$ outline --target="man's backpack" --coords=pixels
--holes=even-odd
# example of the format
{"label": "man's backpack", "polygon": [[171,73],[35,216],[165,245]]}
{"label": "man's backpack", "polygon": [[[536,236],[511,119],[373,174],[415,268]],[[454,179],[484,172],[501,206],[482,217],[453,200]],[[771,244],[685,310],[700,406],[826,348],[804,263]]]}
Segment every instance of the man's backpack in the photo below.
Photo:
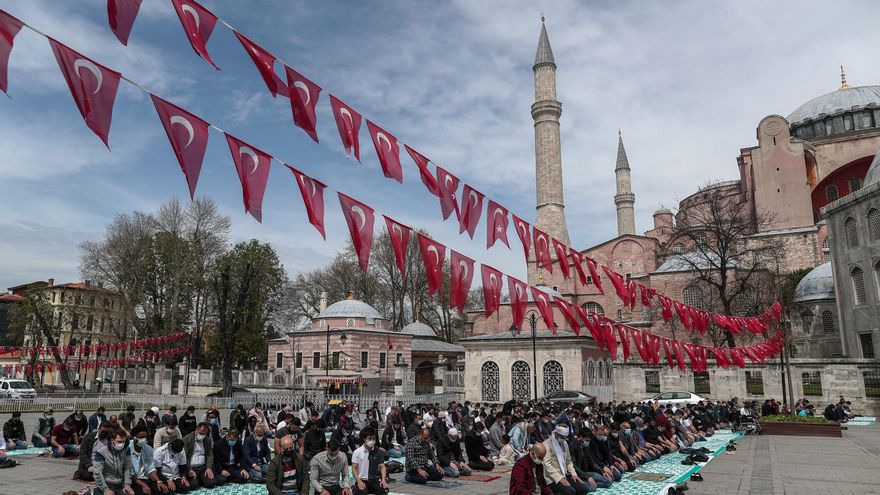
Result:
{"label": "man's backpack", "polygon": [[391,474],[398,473],[402,473],[404,470],[404,466],[399,462],[395,461],[391,461],[386,463],[386,471]]}

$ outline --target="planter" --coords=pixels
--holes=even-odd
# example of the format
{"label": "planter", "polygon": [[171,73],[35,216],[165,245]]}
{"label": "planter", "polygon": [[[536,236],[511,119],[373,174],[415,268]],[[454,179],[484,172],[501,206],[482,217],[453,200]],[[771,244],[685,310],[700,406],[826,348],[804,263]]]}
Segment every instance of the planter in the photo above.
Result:
{"label": "planter", "polygon": [[839,424],[834,422],[823,424],[776,422],[763,422],[761,425],[761,434],[770,435],[803,436],[826,437],[842,437],[842,432]]}

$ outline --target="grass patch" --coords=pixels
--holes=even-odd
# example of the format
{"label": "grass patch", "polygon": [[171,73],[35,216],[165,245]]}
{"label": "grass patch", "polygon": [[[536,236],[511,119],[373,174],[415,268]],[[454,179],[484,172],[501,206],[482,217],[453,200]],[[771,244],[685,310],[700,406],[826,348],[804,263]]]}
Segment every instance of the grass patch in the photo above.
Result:
{"label": "grass patch", "polygon": [[803,416],[781,415],[769,415],[761,417],[761,422],[770,423],[795,423],[818,424],[832,423],[822,416]]}

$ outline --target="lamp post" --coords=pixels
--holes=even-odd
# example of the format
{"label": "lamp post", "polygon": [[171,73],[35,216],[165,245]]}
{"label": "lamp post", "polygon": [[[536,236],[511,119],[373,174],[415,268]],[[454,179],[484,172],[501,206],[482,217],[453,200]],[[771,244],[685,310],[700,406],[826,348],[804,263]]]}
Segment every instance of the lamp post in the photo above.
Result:
{"label": "lamp post", "polygon": [[[330,362],[330,332],[333,330],[338,330],[340,329],[335,329],[328,326],[327,330],[326,345],[326,357],[325,376],[329,376]],[[347,340],[347,336],[343,333],[340,337],[340,342],[343,346]]]}
{"label": "lamp post", "polygon": [[[532,312],[527,320],[529,323],[531,332],[531,336],[533,360],[533,380],[534,400],[538,401],[538,380],[537,367],[536,338],[537,322],[539,318],[535,312]],[[511,328],[511,333],[515,336],[518,329],[514,325]]]}

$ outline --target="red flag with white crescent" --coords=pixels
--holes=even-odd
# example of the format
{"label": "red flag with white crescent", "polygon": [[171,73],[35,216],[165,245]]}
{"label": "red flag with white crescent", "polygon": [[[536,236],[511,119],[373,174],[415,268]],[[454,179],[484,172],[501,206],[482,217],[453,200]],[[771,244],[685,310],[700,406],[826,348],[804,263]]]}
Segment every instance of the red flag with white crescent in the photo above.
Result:
{"label": "red flag with white crescent", "polygon": [[285,165],[294,175],[305,206],[310,224],[314,226],[326,241],[324,223],[324,191],[327,185],[304,174],[298,170],[288,165]]}
{"label": "red flag with white crescent", "polygon": [[370,134],[385,177],[394,179],[401,184],[403,181],[403,176],[399,153],[399,146],[395,137],[374,123],[367,119],[367,126]]}
{"label": "red flag with white crescent", "polygon": [[641,359],[645,362],[649,362],[648,358],[642,343],[642,338],[641,334],[637,329],[633,328],[629,328],[630,335],[638,353]]}
{"label": "red flag with white crescent", "polygon": [[220,70],[218,66],[214,63],[209,54],[206,46],[217,21],[217,17],[211,12],[193,0],[171,0],[188,40],[196,53],[202,58],[207,61],[218,70]]}
{"label": "red flag with white crescent", "polygon": [[0,90],[8,94],[8,60],[13,47],[15,37],[21,29],[22,25],[21,21],[10,15],[6,12],[0,9]]}
{"label": "red flag with white crescent", "polygon": [[664,322],[668,322],[673,316],[672,307],[672,300],[663,295],[659,294],[658,293],[657,297],[661,304],[661,316]]}
{"label": "red flag with white crescent", "polygon": [[662,338],[662,342],[666,357],[667,363],[670,369],[673,369],[675,366],[674,362],[673,355],[670,349],[670,341],[666,338]]}
{"label": "red flag with white crescent", "polygon": [[535,304],[544,321],[548,328],[554,335],[558,335],[551,305],[550,304],[550,297],[547,293],[540,289],[535,287],[530,287],[531,293]]}
{"label": "red flag with white crescent", "polygon": [[554,297],[554,302],[568,325],[572,329],[576,336],[580,336],[580,330],[581,326],[576,317],[572,306],[569,302],[559,297]]}
{"label": "red flag with white crescent", "polygon": [[235,164],[242,187],[244,208],[246,212],[251,214],[258,222],[262,222],[262,204],[271,164],[271,157],[257,148],[226,133],[227,142]]}
{"label": "red flag with white crescent", "polygon": [[428,282],[429,292],[429,297],[441,288],[442,284],[442,274],[443,264],[445,257],[445,246],[427,237],[422,234],[418,234],[420,252],[422,256]]}
{"label": "red flag with white crescent", "polygon": [[517,279],[508,275],[507,277],[508,283],[508,289],[513,321],[513,325],[517,330],[522,330],[522,325],[528,302],[528,285]]}
{"label": "red flag with white crescent", "polygon": [[373,241],[374,215],[373,209],[366,205],[342,193],[338,193],[341,208],[349,229],[353,245],[357,254],[360,266],[363,272],[367,273],[369,258]]}
{"label": "red flag with white crescent", "polygon": [[550,251],[550,238],[548,234],[533,226],[533,236],[537,265],[543,267],[550,273],[552,273],[552,261]]}
{"label": "red flag with white crescent", "polygon": [[675,355],[678,366],[680,371],[685,371],[686,366],[678,341],[671,341],[670,343],[673,351]]}
{"label": "red flag with white crescent", "polygon": [[469,185],[465,183],[462,194],[462,204],[459,211],[460,233],[466,232],[472,240],[480,218],[482,214],[482,207],[484,195]]}
{"label": "red flag with white crescent", "polygon": [[474,260],[451,249],[450,264],[450,307],[458,309],[460,314],[464,314],[464,309],[472,282],[474,273]]}
{"label": "red flag with white crescent", "polygon": [[583,264],[583,255],[579,252],[573,248],[569,248],[569,256],[582,285],[587,285],[587,276]]}
{"label": "red flag with white crescent", "polygon": [[415,163],[419,170],[421,181],[429,192],[434,195],[440,197],[440,192],[437,181],[437,180],[428,168],[429,159],[407,145],[404,144],[405,148]]}
{"label": "red flag with white crescent", "polygon": [[611,281],[619,298],[620,298],[624,306],[629,306],[630,302],[630,294],[626,282],[622,276],[611,270],[606,266],[602,266],[603,270]]}
{"label": "red flag with white crescent", "polygon": [[502,280],[502,272],[482,263],[481,268],[482,288],[484,299],[485,314],[487,318],[498,311],[500,305],[501,291],[503,282]]}
{"label": "red flag with white crescent", "polygon": [[592,282],[596,287],[600,294],[605,295],[604,289],[602,285],[600,275],[598,271],[598,266],[595,260],[588,256],[584,256],[586,261]]}
{"label": "red flag with white crescent", "polygon": [[436,170],[436,177],[438,186],[441,211],[444,220],[448,219],[453,210],[458,218],[459,210],[456,194],[459,183],[459,179],[440,166],[435,166]]}
{"label": "red flag with white crescent", "polygon": [[602,349],[604,342],[599,332],[596,324],[593,318],[587,313],[585,308],[581,306],[575,305],[573,307],[576,313],[590,333],[594,341],[599,349]]}
{"label": "red flag with white crescent", "polygon": [[394,220],[387,216],[384,216],[388,233],[391,240],[392,248],[395,255],[396,264],[401,274],[402,278],[405,278],[405,260],[407,252],[408,243],[410,236],[411,228]]}
{"label": "red flag with white crescent", "polygon": [[49,37],[50,45],[75,102],[88,127],[109,147],[108,140],[111,125],[113,108],[121,74],[99,64]]}
{"label": "red flag with white crescent", "polygon": [[200,118],[155,95],[151,94],[151,98],[178,162],[186,178],[191,198],[193,200],[209,137],[209,124]]}
{"label": "red flag with white crescent", "polygon": [[568,257],[568,247],[554,238],[552,242],[559,266],[564,279],[568,279],[570,275],[570,271]]}
{"label": "red flag with white crescent", "polygon": [[288,90],[286,85],[276,73],[274,67],[276,57],[264,48],[237,31],[233,31],[235,35],[256,66],[262,78],[273,97],[279,95],[288,96]]}
{"label": "red flag with white crescent", "polygon": [[673,301],[673,306],[682,324],[685,328],[690,329],[691,327],[689,307],[686,305],[677,301]]}
{"label": "red flag with white crescent", "polygon": [[331,107],[337,126],[340,137],[345,150],[346,158],[350,157],[352,150],[358,162],[360,162],[359,133],[362,119],[361,114],[331,94],[330,96]]}
{"label": "red flag with white crescent", "polygon": [[507,236],[508,220],[508,210],[494,201],[489,200],[487,208],[487,248],[492,247],[498,239],[505,244],[509,249],[510,247]]}
{"label": "red flag with white crescent", "polygon": [[626,327],[618,323],[617,328],[618,335],[622,349],[624,362],[628,362],[630,355],[630,349],[628,337]]}
{"label": "red flag with white crescent", "polygon": [[532,242],[531,233],[531,228],[530,224],[520,218],[516,215],[512,214],[515,229],[522,244],[526,261],[529,259]]}
{"label": "red flag with white crescent", "polygon": [[128,39],[140,7],[142,0],[108,0],[107,4],[108,18],[111,29],[116,37],[122,44],[127,46]]}
{"label": "red flag with white crescent", "polygon": [[393,343],[390,337],[388,335],[386,345],[388,350],[393,350],[394,348]]}
{"label": "red flag with white crescent", "polygon": [[603,338],[604,338],[606,347],[611,356],[612,361],[617,359],[617,339],[611,321],[603,317],[600,322],[599,326],[599,330]]}
{"label": "red flag with white crescent", "polygon": [[292,111],[294,124],[302,129],[316,142],[318,142],[318,138],[316,130],[316,108],[321,92],[321,88],[310,80],[288,66],[285,66],[286,75],[288,84],[288,94]]}

